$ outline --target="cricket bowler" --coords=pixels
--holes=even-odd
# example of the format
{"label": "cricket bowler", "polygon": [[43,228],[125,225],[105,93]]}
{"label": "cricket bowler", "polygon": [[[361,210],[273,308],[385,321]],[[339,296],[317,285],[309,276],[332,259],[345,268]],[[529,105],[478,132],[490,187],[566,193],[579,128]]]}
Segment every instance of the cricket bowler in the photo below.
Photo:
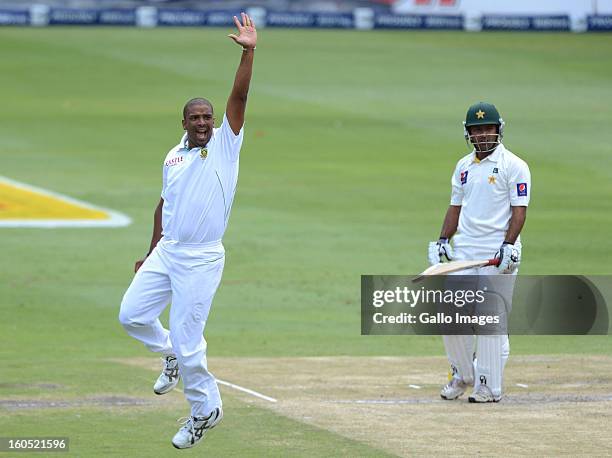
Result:
{"label": "cricket bowler", "polygon": [[[450,202],[438,242],[429,243],[428,256],[431,265],[452,260],[473,260],[499,258],[499,266],[490,266],[462,271],[460,275],[516,275],[521,258],[520,233],[524,225],[531,192],[530,172],[527,163],[505,148],[502,142],[505,124],[495,106],[481,101],[469,107],[464,124],[464,137],[473,148],[471,153],[459,160],[451,180],[452,189]],[[444,346],[452,369],[452,379],[441,389],[441,398],[448,400],[454,400],[462,396],[467,389],[473,386],[473,391],[468,400],[475,403],[498,402],[502,396],[503,370],[509,354],[508,334],[497,335],[443,335]],[[512,288],[503,294],[503,300],[511,306],[512,292]],[[476,343],[476,365],[473,360],[475,339]]]}
{"label": "cricket bowler", "polygon": [[[179,449],[191,448],[202,440],[206,432],[216,426],[223,418],[222,402],[216,379],[207,369],[206,344],[203,334],[214,295],[220,283],[225,259],[222,238],[226,229],[236,189],[245,112],[257,39],[255,23],[243,12],[240,19],[233,17],[238,32],[228,36],[242,47],[242,55],[220,128],[215,128],[212,103],[202,98],[191,99],[184,106],[182,124],[185,133],[177,146],[170,150],[163,164],[161,198],[154,214],[153,234],[148,254],[134,266],[136,273],[122,300],[119,320],[129,335],[139,340],[150,350],[163,356],[164,367],[153,388],[155,394],[162,395],[172,391],[182,376],[185,396],[191,407],[190,414],[172,440],[173,446]],[[162,326],[159,317],[171,300],[169,330]]]}

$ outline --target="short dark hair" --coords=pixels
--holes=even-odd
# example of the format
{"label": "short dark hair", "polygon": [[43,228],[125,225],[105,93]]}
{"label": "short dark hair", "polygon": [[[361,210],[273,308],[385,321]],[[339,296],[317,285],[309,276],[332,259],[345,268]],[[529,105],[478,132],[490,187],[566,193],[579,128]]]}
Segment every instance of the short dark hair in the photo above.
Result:
{"label": "short dark hair", "polygon": [[213,111],[214,113],[214,110],[211,102],[205,98],[197,97],[198,98],[193,98],[188,101],[187,102],[184,106],[183,109],[183,119],[185,119],[186,118],[188,109],[193,105],[198,105],[203,104],[209,106],[212,112]]}

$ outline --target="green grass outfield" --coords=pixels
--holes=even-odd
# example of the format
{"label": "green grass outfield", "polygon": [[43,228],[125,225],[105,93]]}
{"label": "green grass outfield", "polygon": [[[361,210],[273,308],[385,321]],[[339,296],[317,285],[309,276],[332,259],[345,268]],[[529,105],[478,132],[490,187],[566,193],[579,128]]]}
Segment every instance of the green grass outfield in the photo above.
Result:
{"label": "green grass outfield", "polygon": [[[461,124],[467,105],[482,99],[495,102],[507,123],[505,145],[528,162],[532,170],[533,194],[523,235],[523,274],[611,274],[612,176],[612,34],[577,34],[293,31],[261,29],[249,102],[238,189],[226,238],[226,270],[206,329],[211,361],[217,356],[443,355],[439,337],[360,337],[359,288],[361,274],[414,274],[425,267],[427,242],[437,236],[449,198],[450,176],[457,160],[466,153]],[[82,28],[24,29],[0,28],[0,174],[129,214],[135,223],[122,229],[0,229],[1,398],[94,396],[98,393],[149,396],[152,372],[108,363],[109,358],[147,356],[146,351],[124,333],[117,321],[118,305],[130,281],[133,263],[149,246],[153,211],[160,195],[162,158],[181,136],[180,111],[187,98],[204,95],[212,101],[220,119],[241,51],[225,36],[230,30]],[[188,411],[86,408],[4,411],[0,417],[0,436],[48,434],[71,436],[73,452],[81,456],[160,456],[168,452],[175,419]],[[383,453],[363,444],[246,404],[225,391],[226,419],[204,446],[216,456],[245,455],[370,455]],[[513,354],[567,353],[612,355],[612,340],[607,337],[516,337],[512,338]],[[39,393],[36,383],[61,385],[55,392]]]}

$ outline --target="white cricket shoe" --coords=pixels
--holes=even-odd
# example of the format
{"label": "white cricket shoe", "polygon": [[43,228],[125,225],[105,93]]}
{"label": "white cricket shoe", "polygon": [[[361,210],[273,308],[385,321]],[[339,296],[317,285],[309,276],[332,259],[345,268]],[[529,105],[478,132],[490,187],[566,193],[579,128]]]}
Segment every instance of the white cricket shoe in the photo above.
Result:
{"label": "white cricket shoe", "polygon": [[164,366],[162,372],[155,383],[153,389],[156,394],[161,395],[169,392],[176,387],[180,379],[178,364],[177,360],[175,356],[167,356],[162,359]]}
{"label": "white cricket shoe", "polygon": [[480,384],[468,398],[469,403],[477,403],[498,402],[501,400],[501,396],[494,396],[490,389],[487,385]]}
{"label": "white cricket shoe", "polygon": [[184,420],[183,425],[175,435],[172,440],[172,443],[175,448],[180,449],[190,448],[196,445],[204,438],[205,432],[215,427],[223,418],[223,412],[221,408],[216,408],[206,417],[195,417],[191,416],[183,419],[179,419],[179,421]]}
{"label": "white cricket shoe", "polygon": [[442,387],[440,394],[441,397],[446,400],[454,400],[460,397],[465,393],[466,389],[472,385],[472,383],[466,383],[461,379],[453,377],[448,384]]}

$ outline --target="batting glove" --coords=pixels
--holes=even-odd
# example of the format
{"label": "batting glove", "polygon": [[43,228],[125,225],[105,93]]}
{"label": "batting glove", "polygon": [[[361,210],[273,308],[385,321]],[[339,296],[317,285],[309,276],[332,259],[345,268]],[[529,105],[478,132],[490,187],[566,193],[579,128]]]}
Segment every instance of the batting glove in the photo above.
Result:
{"label": "batting glove", "polygon": [[500,263],[498,267],[499,272],[503,274],[508,274],[513,272],[519,267],[520,263],[520,257],[521,253],[520,248],[514,245],[507,242],[504,242],[495,257],[500,259]]}
{"label": "batting glove", "polygon": [[451,246],[446,238],[441,238],[436,242],[430,242],[428,250],[428,258],[430,265],[434,265],[441,262],[450,261],[454,258],[454,254]]}

